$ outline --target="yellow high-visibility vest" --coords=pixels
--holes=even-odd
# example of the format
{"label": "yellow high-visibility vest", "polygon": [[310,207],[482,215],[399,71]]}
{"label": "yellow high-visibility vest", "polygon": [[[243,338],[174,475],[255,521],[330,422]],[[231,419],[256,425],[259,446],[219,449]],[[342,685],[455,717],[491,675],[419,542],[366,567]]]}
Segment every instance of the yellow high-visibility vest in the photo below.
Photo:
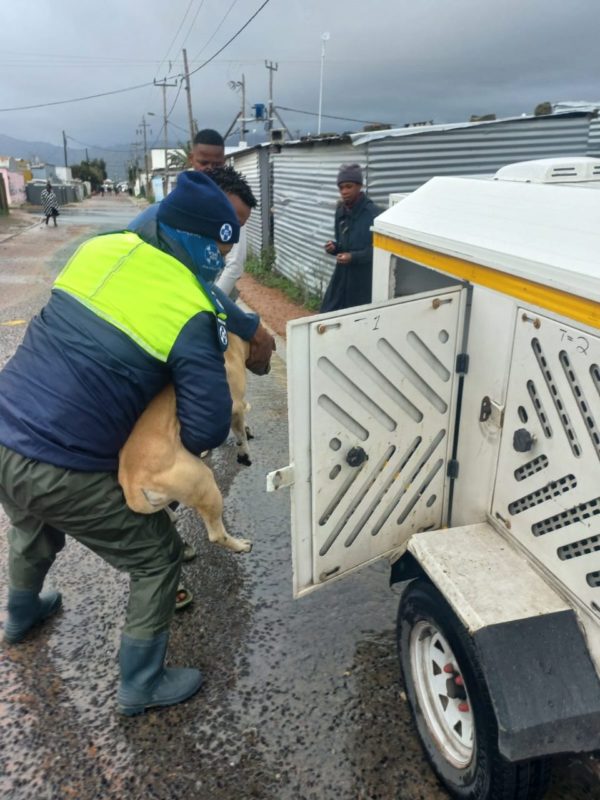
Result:
{"label": "yellow high-visibility vest", "polygon": [[126,334],[145,351],[165,363],[181,330],[192,317],[204,310],[225,319],[225,314],[217,314],[214,303],[190,270],[175,258],[146,243],[135,233],[124,232],[97,236],[82,244],[60,273],[53,288],[68,293],[97,315]]}

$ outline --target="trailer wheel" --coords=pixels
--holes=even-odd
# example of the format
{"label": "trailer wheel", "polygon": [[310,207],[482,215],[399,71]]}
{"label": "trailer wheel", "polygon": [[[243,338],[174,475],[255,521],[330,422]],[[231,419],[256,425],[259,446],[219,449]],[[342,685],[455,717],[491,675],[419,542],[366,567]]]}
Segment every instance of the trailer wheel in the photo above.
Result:
{"label": "trailer wheel", "polygon": [[541,800],[546,790],[550,775],[549,759],[538,759],[515,763],[508,762],[499,754],[497,723],[484,678],[479,666],[473,642],[454,612],[438,590],[425,580],[411,582],[401,598],[398,616],[397,632],[401,667],[407,696],[426,755],[436,773],[453,797],[463,800]]}

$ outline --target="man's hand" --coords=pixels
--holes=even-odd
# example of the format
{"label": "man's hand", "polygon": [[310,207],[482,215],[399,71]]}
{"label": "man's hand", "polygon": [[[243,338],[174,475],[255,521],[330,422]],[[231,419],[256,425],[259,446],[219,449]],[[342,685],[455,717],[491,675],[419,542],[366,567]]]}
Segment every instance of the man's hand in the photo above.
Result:
{"label": "man's hand", "polygon": [[339,264],[343,264],[346,265],[350,263],[352,259],[352,257],[351,253],[345,252],[347,253],[339,253],[336,258],[336,262]]}
{"label": "man's hand", "polygon": [[246,361],[246,367],[255,374],[260,375],[266,375],[270,370],[270,359],[272,354],[276,349],[275,339],[272,337],[260,322],[253,337],[249,342],[249,355]]}
{"label": "man's hand", "polygon": [[326,252],[332,255],[335,254],[336,244],[332,241],[328,241],[324,246]]}

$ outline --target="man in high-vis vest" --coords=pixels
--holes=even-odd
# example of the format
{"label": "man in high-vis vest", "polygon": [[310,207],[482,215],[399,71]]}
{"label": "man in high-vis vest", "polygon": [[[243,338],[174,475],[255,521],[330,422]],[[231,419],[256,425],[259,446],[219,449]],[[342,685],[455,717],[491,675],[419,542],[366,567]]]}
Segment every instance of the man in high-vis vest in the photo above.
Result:
{"label": "man in high-vis vest", "polygon": [[231,400],[223,361],[228,339],[224,312],[208,288],[223,267],[223,254],[238,240],[240,227],[234,208],[215,183],[201,173],[186,172],[179,176],[176,188],[161,203],[157,214],[160,247],[151,245],[134,232],[126,231],[97,236],[82,244],[55,281],[49,301],[29,325],[22,343],[0,373],[0,500],[13,526],[9,529],[8,598],[4,640],[13,645],[62,606],[58,591],[42,592],[45,576],[70,535],[116,568],[130,574],[130,595],[119,653],[120,681],[117,700],[120,712],[131,716],[153,706],[168,706],[185,700],[199,689],[203,678],[198,670],[165,668],[164,661],[181,565],[182,543],[166,512],[140,516],[127,508],[117,478],[118,454],[141,412],[169,381],[175,388],[182,443],[194,454],[222,444],[230,428]]}

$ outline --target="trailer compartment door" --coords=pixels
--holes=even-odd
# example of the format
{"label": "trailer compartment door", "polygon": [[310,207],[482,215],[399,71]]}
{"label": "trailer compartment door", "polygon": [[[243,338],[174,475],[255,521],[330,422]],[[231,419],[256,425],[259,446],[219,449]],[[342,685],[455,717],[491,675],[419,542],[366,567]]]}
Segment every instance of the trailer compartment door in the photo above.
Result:
{"label": "trailer compartment door", "polygon": [[393,301],[296,321],[288,325],[288,385],[291,470],[271,474],[292,485],[292,527],[294,570],[294,593],[296,597],[392,552],[405,543],[413,532],[441,527],[446,521],[448,483],[446,466],[452,452],[456,397],[456,362],[462,341],[467,290],[458,287],[443,291],[438,290]]}

